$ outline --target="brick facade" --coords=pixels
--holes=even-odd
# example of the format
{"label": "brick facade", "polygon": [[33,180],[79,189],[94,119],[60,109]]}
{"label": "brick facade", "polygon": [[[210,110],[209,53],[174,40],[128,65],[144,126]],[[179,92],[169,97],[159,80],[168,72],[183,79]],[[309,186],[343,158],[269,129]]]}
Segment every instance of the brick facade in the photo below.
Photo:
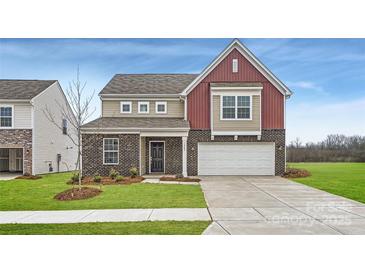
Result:
{"label": "brick facade", "polygon": [[[82,148],[83,158],[82,162],[83,170],[83,175],[88,176],[92,176],[96,173],[98,173],[102,176],[107,176],[112,168],[116,169],[121,175],[125,176],[129,176],[129,169],[132,167],[137,167],[139,170],[139,150],[140,138],[138,134],[117,134],[113,135],[95,134],[82,134]],[[119,165],[103,165],[103,138],[119,138]]]}
{"label": "brick facade", "polygon": [[147,137],[146,140],[146,170],[148,174],[149,168],[149,141],[165,141],[165,174],[182,174],[182,137]]}
{"label": "brick facade", "polygon": [[[119,134],[114,135],[92,134],[83,134],[83,165],[84,175],[91,176],[97,173],[103,176],[108,175],[111,168],[114,168],[123,175],[129,175],[130,166],[139,168],[139,154],[140,138],[138,134]],[[210,130],[190,130],[187,142],[187,170],[189,176],[196,176],[198,172],[198,143],[201,142],[275,142],[275,175],[282,175],[285,170],[285,129],[264,129],[262,132],[261,141],[257,141],[257,136],[238,136],[238,140],[234,141],[234,136],[215,136],[213,141],[211,139],[211,134]],[[165,174],[182,174],[182,137],[145,137],[145,161],[146,173],[149,173],[149,141],[165,141]],[[103,165],[103,138],[119,138],[119,165]]]}
{"label": "brick facade", "polygon": [[27,173],[32,174],[32,129],[0,129],[0,148],[23,148],[23,173]]}
{"label": "brick facade", "polygon": [[[201,142],[259,142],[256,136],[238,136],[238,140],[234,141],[234,136],[215,136],[213,141],[211,138],[211,134],[210,130],[189,130],[189,136],[187,142],[187,147],[188,151],[187,156],[187,170],[189,176],[196,176],[198,172],[198,143]],[[285,170],[285,129],[274,129],[266,130],[262,130],[261,142],[275,142],[275,175],[282,175]]]}

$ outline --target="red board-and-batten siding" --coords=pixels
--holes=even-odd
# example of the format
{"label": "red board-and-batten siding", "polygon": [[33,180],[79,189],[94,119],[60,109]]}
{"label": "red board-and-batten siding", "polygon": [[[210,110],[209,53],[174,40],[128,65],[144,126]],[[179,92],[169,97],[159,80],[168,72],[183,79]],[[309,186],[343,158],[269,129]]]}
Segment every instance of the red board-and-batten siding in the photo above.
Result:
{"label": "red board-and-batten siding", "polygon": [[[210,83],[229,82],[259,82],[263,84],[261,108],[262,125],[262,129],[280,129],[284,128],[284,102],[285,98],[282,93],[265,78],[245,57],[241,55],[238,50],[234,49],[229,55],[194,88],[188,96],[188,118],[192,129],[210,129]],[[238,73],[232,73],[232,59],[238,59]]]}

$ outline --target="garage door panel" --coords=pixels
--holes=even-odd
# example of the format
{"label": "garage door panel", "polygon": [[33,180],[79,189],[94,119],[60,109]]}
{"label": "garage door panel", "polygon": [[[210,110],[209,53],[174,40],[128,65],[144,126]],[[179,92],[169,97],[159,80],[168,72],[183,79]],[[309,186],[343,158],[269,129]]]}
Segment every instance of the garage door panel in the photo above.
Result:
{"label": "garage door panel", "polygon": [[198,174],[201,175],[274,175],[275,171],[275,150],[274,143],[216,143],[213,142],[209,143],[199,143],[198,148]]}

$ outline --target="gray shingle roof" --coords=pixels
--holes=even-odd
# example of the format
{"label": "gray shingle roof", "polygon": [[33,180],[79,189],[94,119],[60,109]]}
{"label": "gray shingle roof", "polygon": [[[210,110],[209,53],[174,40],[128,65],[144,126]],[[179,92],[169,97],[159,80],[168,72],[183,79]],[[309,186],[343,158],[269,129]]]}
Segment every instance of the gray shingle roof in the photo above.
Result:
{"label": "gray shingle roof", "polygon": [[148,128],[152,129],[157,128],[189,128],[189,122],[180,118],[151,118],[145,117],[141,118],[127,117],[129,118],[119,117],[101,117],[86,124],[82,126],[83,129],[94,128],[102,129],[123,128],[143,128],[147,129]]}
{"label": "gray shingle roof", "polygon": [[103,95],[106,94],[177,94],[183,91],[199,74],[116,74],[106,86],[102,90],[99,94]]}
{"label": "gray shingle roof", "polygon": [[4,80],[0,79],[0,99],[28,100],[32,99],[43,91],[51,85],[57,81],[55,80]]}

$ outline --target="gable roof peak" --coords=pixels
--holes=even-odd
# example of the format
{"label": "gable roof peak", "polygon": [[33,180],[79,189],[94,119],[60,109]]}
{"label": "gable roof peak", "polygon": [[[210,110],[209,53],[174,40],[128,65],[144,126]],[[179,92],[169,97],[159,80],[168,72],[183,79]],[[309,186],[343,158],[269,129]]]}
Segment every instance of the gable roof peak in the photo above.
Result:
{"label": "gable roof peak", "polygon": [[237,49],[249,62],[275,86],[284,96],[289,97],[292,95],[292,91],[282,82],[261,62],[238,38],[234,38],[231,42],[201,73],[198,77],[186,87],[182,93],[182,95],[187,95],[223,60],[233,49]]}

